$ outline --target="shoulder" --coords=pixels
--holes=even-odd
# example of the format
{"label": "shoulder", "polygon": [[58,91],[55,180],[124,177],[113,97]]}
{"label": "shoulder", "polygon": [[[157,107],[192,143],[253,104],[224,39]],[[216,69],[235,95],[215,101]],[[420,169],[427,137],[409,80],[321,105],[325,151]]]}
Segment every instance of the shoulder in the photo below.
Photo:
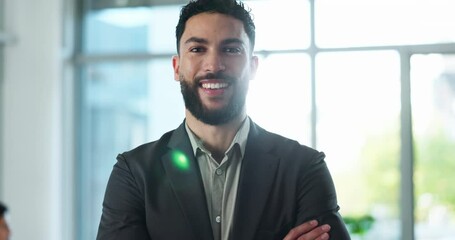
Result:
{"label": "shoulder", "polygon": [[296,153],[304,155],[311,155],[324,154],[311,147],[304,145],[293,139],[283,136],[279,134],[268,131],[258,125],[253,123],[251,126],[249,138],[250,138],[252,143],[256,143],[262,145],[267,151],[285,153],[289,152]]}
{"label": "shoulder", "polygon": [[161,156],[165,154],[168,148],[167,146],[172,135],[175,130],[173,130],[168,132],[161,136],[161,138],[155,141],[149,142],[141,145],[133,149],[123,152],[117,156],[118,161],[123,160],[129,165],[142,165],[149,164],[155,160],[160,158]]}
{"label": "shoulder", "polygon": [[325,157],[324,153],[313,148],[302,144],[297,141],[273,132],[268,131],[259,126],[254,124],[251,129],[252,133],[250,136],[254,141],[259,143],[263,146],[262,149],[270,154],[274,155],[282,159],[294,162],[298,162],[315,163],[323,161]]}

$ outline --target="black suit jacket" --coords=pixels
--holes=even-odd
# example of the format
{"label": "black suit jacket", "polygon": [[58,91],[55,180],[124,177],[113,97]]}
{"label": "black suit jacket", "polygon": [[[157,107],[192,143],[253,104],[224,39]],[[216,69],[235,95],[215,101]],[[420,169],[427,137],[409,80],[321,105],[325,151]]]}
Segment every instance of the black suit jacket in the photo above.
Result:
{"label": "black suit jacket", "polygon": [[[102,215],[97,240],[153,240],[176,239],[209,240],[213,238],[201,175],[184,124],[177,129],[165,134],[157,141],[140,146],[133,150],[119,155],[112,171],[106,190]],[[327,223],[331,225],[330,235],[332,239],[350,239],[345,226],[338,212],[337,200],[333,182],[324,160],[324,154],[284,137],[268,132],[251,122],[245,153],[241,169],[231,239],[235,240],[272,239],[282,239],[291,228],[311,219],[317,219],[322,224]],[[178,167],[172,159],[176,151],[184,153],[189,160],[187,168]]]}

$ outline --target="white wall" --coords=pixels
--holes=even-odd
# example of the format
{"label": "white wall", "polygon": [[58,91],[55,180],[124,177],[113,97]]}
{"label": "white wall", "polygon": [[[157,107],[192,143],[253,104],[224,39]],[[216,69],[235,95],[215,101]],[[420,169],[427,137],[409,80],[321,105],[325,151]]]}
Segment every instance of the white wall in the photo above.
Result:
{"label": "white wall", "polygon": [[62,0],[4,0],[4,26],[6,31],[15,35],[17,39],[15,43],[4,46],[4,80],[0,89],[4,92],[1,96],[2,124],[0,131],[2,135],[1,159],[3,163],[3,172],[0,178],[2,200],[9,206],[10,226],[12,230],[12,240],[24,240],[28,239],[43,240],[62,240],[62,235],[62,163],[61,110],[62,62]]}

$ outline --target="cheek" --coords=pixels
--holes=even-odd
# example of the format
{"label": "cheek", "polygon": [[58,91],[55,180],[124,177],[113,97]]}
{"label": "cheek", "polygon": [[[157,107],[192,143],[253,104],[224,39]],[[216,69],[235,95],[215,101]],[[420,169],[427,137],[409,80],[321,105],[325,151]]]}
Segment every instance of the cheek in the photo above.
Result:
{"label": "cheek", "polygon": [[227,69],[231,69],[232,72],[237,74],[240,78],[248,78],[251,72],[251,66],[250,68],[251,63],[245,59],[232,59],[235,61],[230,61]]}
{"label": "cheek", "polygon": [[192,79],[197,72],[198,70],[198,62],[194,61],[191,60],[191,59],[187,59],[189,60],[182,61],[180,67],[180,75],[182,75],[186,77],[187,78]]}

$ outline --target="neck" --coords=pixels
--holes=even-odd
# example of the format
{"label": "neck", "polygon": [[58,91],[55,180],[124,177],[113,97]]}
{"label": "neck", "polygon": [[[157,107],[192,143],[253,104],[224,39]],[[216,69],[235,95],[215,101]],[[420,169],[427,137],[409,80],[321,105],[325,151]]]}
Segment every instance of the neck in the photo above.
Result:
{"label": "neck", "polygon": [[210,125],[203,122],[197,119],[186,109],[186,122],[193,133],[199,138],[203,141],[205,147],[215,156],[224,156],[225,151],[228,149],[234,138],[237,132],[241,126],[246,117],[246,112],[242,110],[241,114],[230,121],[224,124],[218,125]]}

